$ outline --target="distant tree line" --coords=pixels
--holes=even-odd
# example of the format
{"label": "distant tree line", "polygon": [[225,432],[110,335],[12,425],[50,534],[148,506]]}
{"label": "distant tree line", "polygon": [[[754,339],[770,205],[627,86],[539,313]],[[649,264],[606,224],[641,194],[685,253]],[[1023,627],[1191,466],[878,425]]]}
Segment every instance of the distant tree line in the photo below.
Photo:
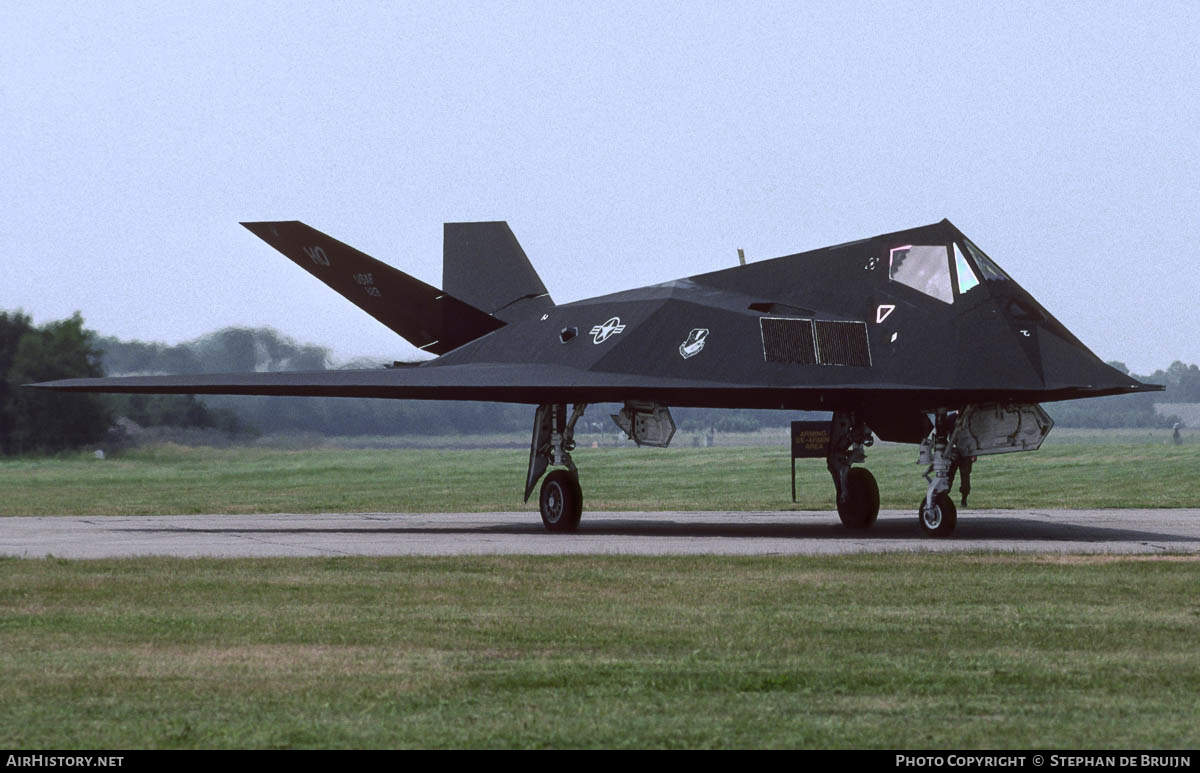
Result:
{"label": "distant tree line", "polygon": [[1131,374],[1124,363],[1113,361],[1108,364],[1142,382],[1165,385],[1167,392],[1151,392],[1091,399],[1048,403],[1044,407],[1059,426],[1097,428],[1140,427],[1169,427],[1180,421],[1178,416],[1158,414],[1154,407],[1156,403],[1200,403],[1200,368],[1195,364],[1187,365],[1180,361],[1173,362],[1166,370],[1159,369],[1147,376]]}
{"label": "distant tree line", "polygon": [[[331,436],[402,434],[457,434],[505,432],[532,426],[532,414],[525,407],[502,404],[348,398],[229,396],[205,396],[198,401],[222,418],[233,416],[237,419],[236,431],[255,433],[312,433]],[[227,328],[188,342],[175,345],[121,341],[113,337],[99,339],[104,369],[110,375],[132,375],[327,370],[335,367],[329,350],[323,347],[300,343],[271,329]],[[384,357],[377,360],[358,359],[340,366],[354,368],[384,367]]]}
{"label": "distant tree line", "polygon": [[77,313],[71,318],[34,327],[30,317],[18,311],[13,313],[0,311],[0,450],[5,454],[57,451],[90,443],[104,436],[113,420],[107,401],[96,395],[62,395],[21,388],[22,384],[57,379],[103,375],[100,352],[93,333],[84,329],[82,317]]}
{"label": "distant tree line", "polygon": [[332,366],[329,351],[321,346],[299,344],[271,329],[226,328],[191,341],[175,345],[120,340],[114,337],[97,338],[97,346],[102,352],[104,370],[109,375],[196,374],[204,373],[326,370]]}
{"label": "distant tree line", "polygon": [[[123,426],[197,428],[238,436],[266,433],[310,433],[341,436],[397,434],[473,434],[528,431],[533,419],[529,406],[471,402],[405,401],[380,399],[228,396],[102,395],[51,393],[19,388],[21,384],[55,379],[107,375],[191,374],[219,372],[325,370],[335,366],[328,349],[299,343],[271,329],[227,328],[183,344],[169,345],[100,337],[85,328],[81,315],[35,327],[28,316],[19,312],[0,312],[0,453],[55,451],[99,442],[109,435],[118,419]],[[1155,402],[1200,402],[1200,368],[1178,361],[1139,380],[1166,385],[1169,391],[1047,404],[1046,409],[1061,427],[1168,427],[1178,419],[1155,413]],[[826,415],[781,411],[675,409],[672,413],[681,431],[751,432],[764,427],[782,427],[792,420]],[[616,432],[608,416],[620,406],[590,406],[582,428]],[[383,367],[383,361],[356,360],[341,367]],[[1128,374],[1123,363],[1108,363]]]}
{"label": "distant tree line", "polygon": [[246,434],[250,430],[234,411],[209,406],[193,396],[71,394],[22,388],[23,384],[70,378],[104,376],[107,371],[104,360],[109,339],[102,339],[83,327],[83,320],[78,312],[70,318],[34,327],[28,314],[0,311],[0,453],[7,454],[59,451],[97,443],[111,438],[118,418],[142,427],[165,426],[214,429],[231,435]]}

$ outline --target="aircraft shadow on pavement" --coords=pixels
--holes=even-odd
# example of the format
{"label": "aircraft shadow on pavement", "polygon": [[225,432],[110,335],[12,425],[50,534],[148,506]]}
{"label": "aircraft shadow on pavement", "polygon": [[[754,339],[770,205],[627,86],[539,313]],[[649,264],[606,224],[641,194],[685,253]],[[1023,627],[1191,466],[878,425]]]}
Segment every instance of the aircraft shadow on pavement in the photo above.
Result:
{"label": "aircraft shadow on pavement", "polygon": [[[253,528],[194,528],[184,527],[122,528],[121,531],[152,533],[251,535],[337,535],[345,538],[360,535],[445,535],[521,535],[549,539],[570,539],[574,537],[630,537],[865,540],[875,541],[923,539],[916,519],[882,518],[869,530],[848,530],[835,521],[770,523],[691,523],[674,520],[638,519],[583,521],[575,534],[547,534],[535,515],[526,523],[461,526],[455,525],[453,516],[448,516],[444,526],[412,525],[393,525],[373,527],[348,526],[343,528],[288,526]],[[1010,517],[983,516],[961,519],[950,543],[1003,540],[1062,542],[1199,542],[1200,535],[1169,534],[1124,528],[1117,528]]]}

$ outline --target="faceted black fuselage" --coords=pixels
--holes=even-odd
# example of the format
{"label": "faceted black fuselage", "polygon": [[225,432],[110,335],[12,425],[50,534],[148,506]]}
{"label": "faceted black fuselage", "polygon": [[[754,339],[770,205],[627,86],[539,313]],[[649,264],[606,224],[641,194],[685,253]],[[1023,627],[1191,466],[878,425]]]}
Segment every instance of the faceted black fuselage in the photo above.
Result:
{"label": "faceted black fuselage", "polygon": [[296,221],[245,224],[250,230],[414,344],[442,355],[429,361],[370,370],[73,379],[38,386],[73,391],[334,396],[489,401],[548,404],[649,401],[671,406],[858,411],[884,438],[915,436],[926,412],[991,402],[1032,403],[1162,389],[1138,382],[1102,362],[949,221],[577,302],[555,306],[505,223],[447,224],[446,283],[456,294],[434,288]]}

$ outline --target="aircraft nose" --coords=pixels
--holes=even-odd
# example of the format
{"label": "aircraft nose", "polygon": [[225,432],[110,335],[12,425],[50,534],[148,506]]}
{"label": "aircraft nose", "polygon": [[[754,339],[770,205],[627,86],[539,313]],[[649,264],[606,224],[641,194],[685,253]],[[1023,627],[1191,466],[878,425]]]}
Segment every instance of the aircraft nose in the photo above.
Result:
{"label": "aircraft nose", "polygon": [[1139,386],[1138,382],[1105,363],[1089,349],[1061,323],[1018,287],[1007,287],[1004,293],[997,293],[996,304],[1003,318],[1007,320],[1013,338],[1022,350],[1039,379],[1048,390],[1073,389],[1100,390],[1118,393]]}
{"label": "aircraft nose", "polygon": [[1028,336],[1018,327],[1017,334],[1025,340],[1037,338],[1037,355],[1045,385],[1050,389],[1073,388],[1115,394],[1126,392],[1140,391],[1144,385],[1113,367],[1105,363],[1096,355],[1076,340],[1067,340],[1047,326],[1041,325],[1028,331]]}

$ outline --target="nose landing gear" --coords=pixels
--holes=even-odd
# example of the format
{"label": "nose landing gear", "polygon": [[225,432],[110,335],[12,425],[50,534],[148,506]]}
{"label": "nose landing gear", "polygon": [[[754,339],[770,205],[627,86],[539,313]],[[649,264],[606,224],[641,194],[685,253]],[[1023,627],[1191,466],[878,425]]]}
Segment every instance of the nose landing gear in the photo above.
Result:
{"label": "nose landing gear", "polygon": [[918,513],[921,528],[923,533],[928,536],[940,538],[949,537],[953,532],[956,526],[957,514],[956,507],[948,494],[943,492],[934,495],[931,505],[923,500],[920,505]]}
{"label": "nose landing gear", "polygon": [[921,445],[920,462],[929,465],[924,477],[929,484],[926,495],[918,507],[918,518],[922,532],[927,536],[938,538],[948,538],[956,529],[957,509],[950,496],[953,466],[959,455],[956,443],[956,415],[949,415],[945,409],[939,409],[936,413],[933,432]]}

